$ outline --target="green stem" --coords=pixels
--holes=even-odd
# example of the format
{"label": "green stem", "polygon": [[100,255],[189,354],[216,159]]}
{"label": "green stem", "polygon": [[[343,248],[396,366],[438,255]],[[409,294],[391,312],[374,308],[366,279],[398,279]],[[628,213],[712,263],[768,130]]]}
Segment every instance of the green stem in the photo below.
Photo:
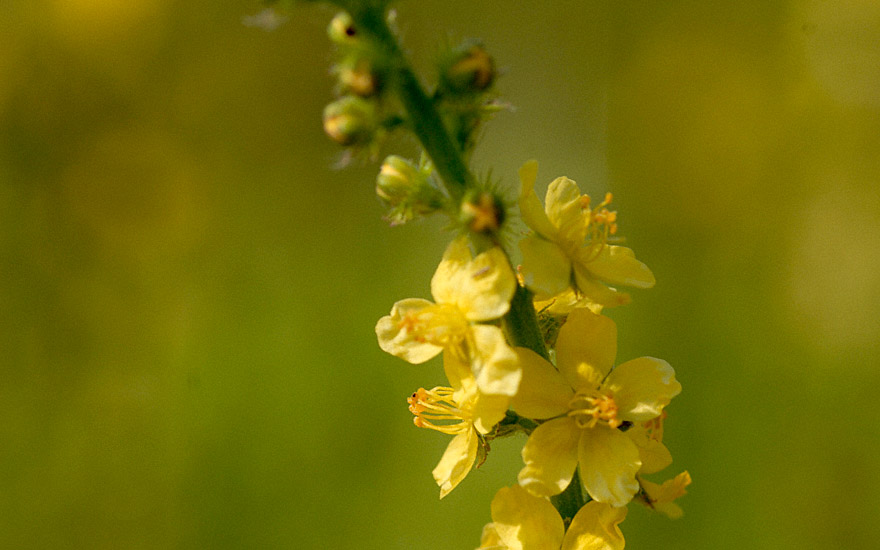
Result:
{"label": "green stem", "polygon": [[558,495],[551,497],[551,502],[558,510],[566,526],[568,526],[576,513],[581,509],[586,502],[584,498],[577,468],[569,485],[563,492]]}
{"label": "green stem", "polygon": [[[351,13],[359,29],[373,38],[383,49],[396,76],[392,80],[409,118],[412,122],[414,131],[437,171],[446,184],[449,195],[458,202],[466,190],[475,186],[475,179],[468,169],[461,152],[455,144],[435,107],[417,80],[384,17],[384,10],[368,5]],[[526,289],[518,288],[512,301],[510,310],[504,319],[505,329],[513,345],[531,349],[545,358],[549,357],[537,320],[530,294]]]}
{"label": "green stem", "polygon": [[[361,31],[370,36],[381,47],[394,74],[391,80],[413,126],[413,130],[446,186],[447,193],[456,202],[460,202],[466,190],[476,187],[476,180],[469,170],[461,152],[450,135],[433,103],[421,86],[409,65],[393,33],[386,23],[384,10],[370,3],[352,3],[350,14]],[[549,354],[540,329],[532,300],[532,293],[521,287],[517,287],[508,312],[503,319],[504,328],[511,345],[525,347],[549,360]],[[584,503],[577,471],[566,491],[550,499],[562,516],[567,525]],[[523,427],[529,431],[535,427],[526,418]]]}
{"label": "green stem", "polygon": [[422,87],[409,65],[393,33],[386,23],[383,10],[372,7],[368,7],[351,14],[359,29],[370,36],[382,47],[394,74],[391,80],[406,111],[412,124],[413,130],[445,184],[447,192],[456,203],[460,202],[466,190],[475,187],[477,181],[468,169],[461,153],[450,135],[433,103]]}

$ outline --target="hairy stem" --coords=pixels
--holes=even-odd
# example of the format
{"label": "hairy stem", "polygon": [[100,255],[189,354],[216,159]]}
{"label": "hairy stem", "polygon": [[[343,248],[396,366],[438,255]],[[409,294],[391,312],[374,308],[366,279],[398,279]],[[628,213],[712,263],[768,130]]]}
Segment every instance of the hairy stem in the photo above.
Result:
{"label": "hairy stem", "polygon": [[360,29],[374,39],[383,48],[393,72],[391,80],[412,124],[412,128],[445,184],[447,193],[456,202],[460,202],[466,190],[475,187],[476,181],[468,169],[460,151],[451,137],[433,103],[422,87],[409,65],[393,33],[387,24],[384,15],[384,10],[369,7],[351,14]]}

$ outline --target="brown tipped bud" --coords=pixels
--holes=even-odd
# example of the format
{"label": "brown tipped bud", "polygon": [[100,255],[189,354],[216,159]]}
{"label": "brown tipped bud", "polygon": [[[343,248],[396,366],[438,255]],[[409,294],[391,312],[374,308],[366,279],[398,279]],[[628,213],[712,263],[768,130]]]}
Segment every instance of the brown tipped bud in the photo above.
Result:
{"label": "brown tipped bud", "polygon": [[504,204],[500,197],[488,191],[471,190],[465,197],[461,205],[460,216],[461,221],[472,233],[495,233],[499,230],[505,219],[505,211]]}
{"label": "brown tipped bud", "polygon": [[371,140],[375,131],[377,122],[375,105],[367,100],[352,96],[346,96],[326,106],[323,115],[324,130],[333,140],[342,145],[350,145],[367,143]]}
{"label": "brown tipped bud", "polygon": [[344,63],[339,65],[336,70],[340,89],[342,93],[351,93],[363,97],[368,97],[376,95],[381,90],[382,80],[380,74],[371,67],[371,63],[365,59],[357,59],[359,60]]}
{"label": "brown tipped bud", "polygon": [[359,34],[350,15],[346,12],[340,12],[332,19],[328,27],[327,32],[329,37],[334,43],[342,45],[349,45],[356,44],[360,39]]}
{"label": "brown tipped bud", "polygon": [[493,59],[482,45],[470,45],[450,54],[441,72],[441,87],[457,93],[480,92],[489,88],[494,81],[496,73]]}

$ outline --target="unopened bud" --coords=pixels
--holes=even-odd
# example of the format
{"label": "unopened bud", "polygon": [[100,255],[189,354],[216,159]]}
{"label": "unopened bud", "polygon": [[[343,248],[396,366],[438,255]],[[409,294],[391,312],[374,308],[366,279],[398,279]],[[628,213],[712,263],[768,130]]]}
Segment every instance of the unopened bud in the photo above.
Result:
{"label": "unopened bud", "polygon": [[390,209],[387,217],[393,225],[404,223],[415,217],[429,214],[439,209],[443,202],[443,195],[432,185],[426,172],[420,169],[411,162],[396,155],[391,155],[384,160],[376,181],[376,194]]}
{"label": "unopened bud", "polygon": [[505,219],[505,213],[504,204],[500,197],[488,191],[471,190],[465,197],[461,205],[460,216],[461,221],[472,233],[494,233],[499,230]]}
{"label": "unopened bud", "polygon": [[349,45],[356,44],[360,39],[359,35],[353,21],[352,17],[346,12],[340,12],[332,19],[328,27],[327,32],[329,37],[334,43],[342,45]]}
{"label": "unopened bud", "polygon": [[494,61],[482,45],[474,44],[452,52],[442,68],[441,75],[441,86],[451,91],[459,93],[480,92],[489,88],[493,82],[496,75]]}
{"label": "unopened bud", "polygon": [[364,99],[353,96],[346,96],[324,107],[323,122],[325,132],[335,141],[342,145],[351,145],[369,142],[376,128],[376,110],[374,104]]}
{"label": "unopened bud", "polygon": [[372,68],[370,62],[362,58],[355,61],[346,62],[339,65],[336,70],[340,89],[342,93],[351,93],[363,97],[369,97],[377,94],[381,90],[382,79],[379,73]]}

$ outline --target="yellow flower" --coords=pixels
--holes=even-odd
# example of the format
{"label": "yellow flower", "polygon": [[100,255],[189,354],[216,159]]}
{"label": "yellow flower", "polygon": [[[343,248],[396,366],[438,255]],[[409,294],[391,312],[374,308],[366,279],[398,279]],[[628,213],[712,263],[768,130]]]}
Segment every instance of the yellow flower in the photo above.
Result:
{"label": "yellow flower", "polygon": [[487,434],[505,415],[510,399],[506,396],[482,394],[478,389],[473,378],[463,380],[463,385],[458,388],[446,387],[436,387],[431,390],[421,388],[408,398],[409,410],[415,415],[414,420],[415,426],[431,429],[454,436],[432,474],[441,490],[440,498],[444,497],[450,492],[463,480],[473,467],[478,453],[480,434]]}
{"label": "yellow flower", "polygon": [[620,507],[629,502],[639,489],[636,475],[642,466],[639,449],[630,437],[618,429],[624,423],[641,423],[658,417],[681,388],[670,365],[659,359],[644,357],[628,361],[612,369],[616,353],[616,325],[609,319],[583,308],[572,312],[558,334],[556,355],[558,371],[547,361],[527,348],[516,348],[522,370],[522,386],[511,402],[517,413],[528,418],[547,419],[533,431],[522,452],[525,466],[519,473],[519,483],[536,496],[549,496],[561,493],[570,483],[577,467],[584,488],[594,500]]}
{"label": "yellow flower", "polygon": [[503,252],[497,247],[472,258],[465,238],[459,238],[449,245],[431,281],[431,290],[436,303],[421,299],[406,299],[395,303],[390,314],[380,319],[375,327],[380,347],[385,351],[414,364],[423,363],[445,350],[458,356],[459,362],[472,369],[481,391],[489,394],[513,395],[518,387],[520,374],[515,355],[506,343],[502,331],[496,326],[474,324],[496,319],[507,313],[510,301],[516,289],[516,280]]}
{"label": "yellow flower", "polygon": [[519,242],[523,258],[522,274],[526,285],[541,299],[550,298],[573,286],[590,301],[606,307],[621,305],[629,301],[629,297],[606,285],[621,285],[639,288],[651,288],[656,282],[651,271],[637,259],[629,248],[607,244],[608,240],[616,231],[616,212],[607,211],[612,195],[607,194],[604,201],[596,207],[591,207],[589,196],[581,194],[576,182],[564,177],[556,178],[549,186],[543,208],[534,190],[538,163],[529,160],[520,170],[521,188],[519,204],[522,219],[536,233]]}
{"label": "yellow flower", "polygon": [[661,485],[639,478],[643,493],[641,499],[644,504],[653,509],[666,515],[672,519],[679,519],[683,514],[683,510],[673,501],[686,494],[686,487],[691,484],[691,478],[689,472],[685,471],[675,477],[666,481]]}
{"label": "yellow flower", "polygon": [[499,489],[490,506],[493,522],[484,527],[479,550],[610,550],[623,550],[624,539],[619,527],[627,512],[626,508],[616,508],[593,500],[578,510],[566,532],[562,519],[551,503],[545,498],[535,497],[519,486]]}
{"label": "yellow flower", "polygon": [[664,469],[672,463],[672,456],[662,442],[663,436],[663,422],[667,415],[665,409],[662,414],[656,418],[640,424],[633,425],[626,433],[638,447],[641,459],[643,464],[637,476],[641,489],[638,499],[648,507],[666,515],[672,519],[677,519],[683,515],[683,511],[674,501],[686,493],[686,488],[691,482],[690,475],[686,470],[674,478],[666,481],[661,485],[644,479],[643,475],[657,472]]}

